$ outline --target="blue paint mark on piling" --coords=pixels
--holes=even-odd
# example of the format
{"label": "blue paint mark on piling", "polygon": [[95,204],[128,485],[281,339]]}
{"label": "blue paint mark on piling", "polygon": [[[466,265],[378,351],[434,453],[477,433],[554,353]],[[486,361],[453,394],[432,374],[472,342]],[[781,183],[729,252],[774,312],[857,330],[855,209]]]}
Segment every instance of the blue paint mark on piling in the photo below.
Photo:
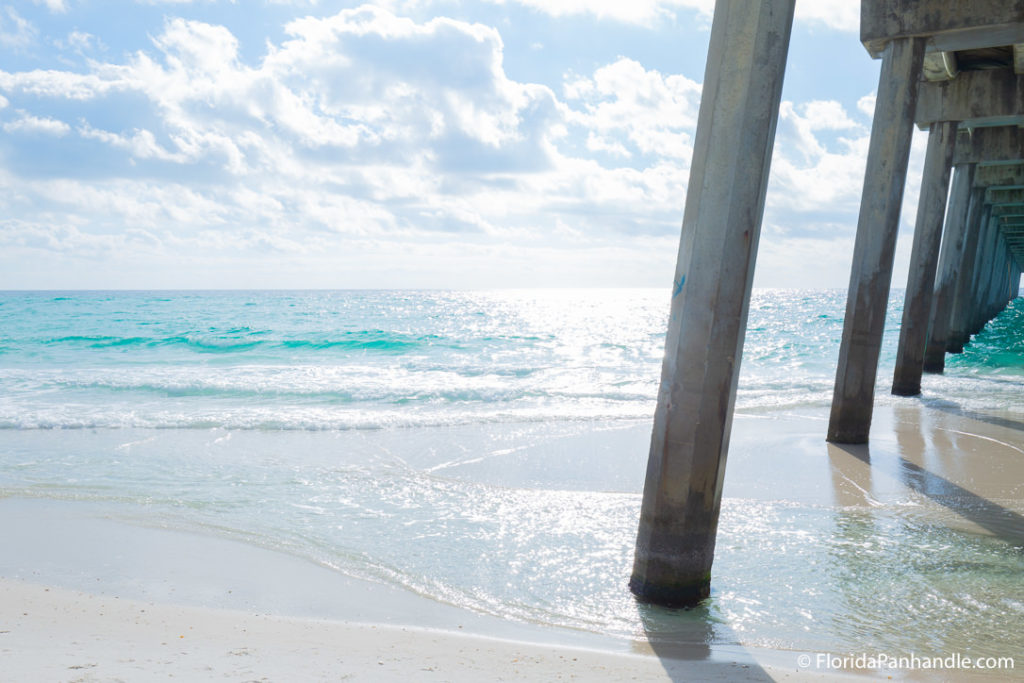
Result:
{"label": "blue paint mark on piling", "polygon": [[680,294],[683,288],[686,278],[684,274],[675,286],[672,296],[674,298]]}

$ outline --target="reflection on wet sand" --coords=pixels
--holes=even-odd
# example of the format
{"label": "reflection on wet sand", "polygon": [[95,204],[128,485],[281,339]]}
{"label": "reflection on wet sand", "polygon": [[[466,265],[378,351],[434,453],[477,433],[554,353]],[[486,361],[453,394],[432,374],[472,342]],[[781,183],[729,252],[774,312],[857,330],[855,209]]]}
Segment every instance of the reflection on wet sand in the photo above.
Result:
{"label": "reflection on wet sand", "polygon": [[1024,502],[1020,499],[1024,477],[1024,459],[1019,431],[927,410],[910,402],[893,408],[891,427],[875,430],[871,446],[827,445],[834,502],[833,521],[834,535],[829,544],[829,583],[836,591],[831,627],[846,641],[868,650],[883,645],[903,651],[960,652],[998,656],[1013,655],[1005,651],[1024,612],[1019,578],[1024,554]]}

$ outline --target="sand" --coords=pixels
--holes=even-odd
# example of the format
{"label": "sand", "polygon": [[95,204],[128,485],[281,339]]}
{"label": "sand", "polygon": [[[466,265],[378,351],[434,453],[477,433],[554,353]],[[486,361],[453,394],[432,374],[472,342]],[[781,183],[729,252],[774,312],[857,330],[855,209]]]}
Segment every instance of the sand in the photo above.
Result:
{"label": "sand", "polygon": [[[723,680],[780,680],[804,678],[778,669],[765,669],[752,662],[662,660],[653,655],[635,655],[485,637],[442,630],[272,616],[233,611],[139,602],[4,580],[0,586],[5,615],[0,644],[4,681],[139,681],[175,679],[193,680],[280,681],[388,680],[467,681],[502,680]],[[15,605],[22,613],[7,616]]]}
{"label": "sand", "polygon": [[[519,680],[756,680],[833,680],[853,673],[799,666],[799,653],[742,647],[672,647],[671,643],[627,642],[594,634],[509,622],[444,605],[393,587],[353,579],[307,561],[246,543],[172,529],[139,527],[79,502],[18,498],[0,498],[0,681],[270,680],[275,681],[394,680],[456,681]],[[823,487],[796,474],[795,486],[806,485],[806,496],[844,505],[870,505],[942,486],[943,498],[932,512],[945,522],[977,533],[1024,539],[1024,428],[1007,417],[966,415],[913,401],[879,409],[871,449],[828,446],[806,435],[824,431],[822,415],[805,415],[782,419],[753,415],[737,417],[730,467],[750,468],[746,488],[726,495],[757,495],[760,487],[777,484],[778,478],[757,475],[759,422],[774,419],[774,438],[782,439],[791,430],[794,460],[827,457],[831,480]],[[912,679],[973,680],[964,672],[909,672]],[[973,454],[969,464],[943,455],[967,450]],[[979,680],[1013,679],[996,671]]]}
{"label": "sand", "polygon": [[79,504],[46,500],[8,499],[0,501],[2,559],[0,586],[0,657],[3,681],[141,681],[174,678],[186,680],[285,681],[384,680],[692,680],[819,680],[821,676],[797,672],[795,654],[733,648],[656,651],[650,644],[505,621],[444,605],[393,587],[354,579],[298,558],[227,539],[167,529],[137,527]]}

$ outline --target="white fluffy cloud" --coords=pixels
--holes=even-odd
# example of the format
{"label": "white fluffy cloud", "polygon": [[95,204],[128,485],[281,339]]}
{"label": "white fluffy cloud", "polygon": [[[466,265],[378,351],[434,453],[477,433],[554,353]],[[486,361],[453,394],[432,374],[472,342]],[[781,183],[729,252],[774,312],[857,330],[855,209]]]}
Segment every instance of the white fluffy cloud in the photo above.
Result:
{"label": "white fluffy cloud", "polygon": [[[313,252],[352,236],[401,241],[441,232],[530,240],[539,235],[570,235],[584,227],[592,240],[629,230],[652,231],[670,215],[663,229],[673,230],[682,195],[699,87],[685,78],[648,71],[635,61],[621,59],[578,81],[573,96],[564,101],[545,86],[511,81],[504,72],[502,39],[494,28],[442,18],[420,23],[368,5],[323,19],[305,18],[286,25],[286,37],[255,64],[242,62],[236,37],[224,27],[172,18],[152,41],[153,49],[135,53],[124,62],[92,63],[88,73],[53,70],[0,73],[0,91],[28,107],[84,107],[73,125],[26,110],[2,124],[7,132],[36,132],[73,138],[97,148],[99,157],[131,176],[131,181],[69,177],[41,181],[9,175],[24,213],[46,206],[46,222],[89,234],[118,223],[144,228],[162,244],[194,249],[286,244]],[[90,120],[89,110],[121,97],[135,109],[124,126]],[[588,158],[594,149],[626,157],[649,156],[642,166],[604,166]]]}
{"label": "white fluffy cloud", "polygon": [[70,131],[70,126],[62,121],[46,117],[38,117],[22,112],[18,118],[4,123],[2,127],[8,133],[38,133],[61,137]]}
{"label": "white fluffy cloud", "polygon": [[[854,121],[838,102],[830,101],[814,101],[800,105],[784,101],[781,105],[772,164],[772,172],[768,203],[770,209],[809,213],[827,211],[854,212],[858,209],[870,130],[868,120]],[[826,140],[823,133],[833,135],[835,140]],[[814,228],[812,218],[811,224],[795,227]]]}
{"label": "white fluffy cloud", "polygon": [[621,58],[615,62],[600,68],[591,77],[574,79],[564,86],[567,101],[582,104],[582,112],[573,112],[572,119],[592,132],[593,149],[606,149],[620,155],[630,154],[620,143],[608,141],[625,137],[639,153],[669,156],[688,162],[692,152],[690,131],[695,128],[701,90],[701,85],[679,75],[664,76],[656,71],[649,71],[633,59]]}
{"label": "white fluffy cloud", "polygon": [[[309,259],[343,258],[356,271],[368,268],[357,255],[434,249],[437,268],[474,255],[515,254],[527,265],[531,250],[556,265],[559,249],[638,263],[640,248],[656,248],[670,275],[702,87],[684,76],[647,68],[638,60],[620,56],[583,73],[566,74],[560,90],[512,79],[505,71],[503,36],[492,26],[445,18],[415,21],[377,5],[295,20],[257,56],[241,50],[238,36],[224,26],[169,17],[145,48],[108,61],[84,60],[79,67],[0,71],[0,127],[7,135],[0,177],[0,247],[83,260],[158,254],[173,260],[207,253],[246,258],[274,252],[291,261],[298,278]],[[782,105],[769,209],[794,215],[848,207],[858,194],[867,134],[864,116],[830,100]],[[609,18],[637,23],[655,20],[668,7],[697,7],[709,15],[709,1],[549,4],[547,12],[604,12]],[[69,50],[90,48],[95,39],[85,32],[66,41]]]}

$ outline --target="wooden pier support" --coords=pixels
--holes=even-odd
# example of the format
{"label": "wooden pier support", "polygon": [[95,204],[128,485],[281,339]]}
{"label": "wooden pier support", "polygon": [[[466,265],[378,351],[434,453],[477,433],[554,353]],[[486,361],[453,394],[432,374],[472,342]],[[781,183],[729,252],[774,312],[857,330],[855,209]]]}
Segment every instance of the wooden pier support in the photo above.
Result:
{"label": "wooden pier support", "polygon": [[683,221],[663,367],[653,430],[630,589],[641,600],[669,605],[693,605],[708,596],[731,422],[767,182],[794,11],[794,0],[723,1],[716,3]]}
{"label": "wooden pier support", "polygon": [[964,252],[969,208],[976,164],[959,164],[955,168],[941,249],[939,269],[936,278],[930,318],[930,328],[923,361],[923,372],[942,373],[944,369],[947,340],[949,332],[951,313]]}
{"label": "wooden pier support", "polygon": [[956,133],[956,122],[947,121],[931,123],[913,242],[892,390],[894,395],[911,396],[920,394],[926,341],[931,313],[936,270],[938,261]]}
{"label": "wooden pier support", "polygon": [[829,442],[856,444],[867,442],[871,423],[875,383],[892,273],[892,268],[918,92],[918,79],[922,68],[925,40],[919,37],[905,37],[891,40],[884,49],[864,182],[833,401],[827,438]]}

